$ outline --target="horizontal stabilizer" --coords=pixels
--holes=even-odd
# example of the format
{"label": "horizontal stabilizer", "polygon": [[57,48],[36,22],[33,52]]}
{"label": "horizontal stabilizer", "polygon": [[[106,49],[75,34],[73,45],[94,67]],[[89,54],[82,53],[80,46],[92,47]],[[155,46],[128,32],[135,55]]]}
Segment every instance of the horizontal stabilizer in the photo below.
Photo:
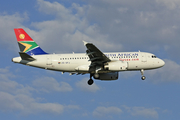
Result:
{"label": "horizontal stabilizer", "polygon": [[20,55],[23,61],[24,60],[32,61],[37,60],[35,59],[26,53],[22,52],[19,52]]}

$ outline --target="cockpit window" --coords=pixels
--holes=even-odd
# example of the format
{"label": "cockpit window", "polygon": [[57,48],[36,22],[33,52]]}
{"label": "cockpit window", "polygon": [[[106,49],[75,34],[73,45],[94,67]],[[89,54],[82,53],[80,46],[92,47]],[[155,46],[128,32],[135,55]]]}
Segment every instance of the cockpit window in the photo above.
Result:
{"label": "cockpit window", "polygon": [[152,58],[158,58],[154,55],[152,55]]}

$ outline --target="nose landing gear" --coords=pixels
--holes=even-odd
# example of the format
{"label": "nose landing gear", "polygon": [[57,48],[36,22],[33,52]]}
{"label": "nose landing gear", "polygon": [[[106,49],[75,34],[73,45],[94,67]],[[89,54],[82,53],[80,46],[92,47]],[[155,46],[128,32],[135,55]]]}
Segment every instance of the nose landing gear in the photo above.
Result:
{"label": "nose landing gear", "polygon": [[144,80],[147,78],[144,76],[144,70],[142,68],[141,71],[140,71],[142,76],[141,79]]}

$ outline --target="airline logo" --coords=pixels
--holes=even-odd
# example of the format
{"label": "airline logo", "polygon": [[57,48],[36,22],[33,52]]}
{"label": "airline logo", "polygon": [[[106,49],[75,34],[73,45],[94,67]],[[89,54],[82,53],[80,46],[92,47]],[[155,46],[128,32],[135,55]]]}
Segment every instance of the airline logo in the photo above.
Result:
{"label": "airline logo", "polygon": [[25,37],[25,35],[24,34],[20,34],[19,37],[20,39],[24,39]]}

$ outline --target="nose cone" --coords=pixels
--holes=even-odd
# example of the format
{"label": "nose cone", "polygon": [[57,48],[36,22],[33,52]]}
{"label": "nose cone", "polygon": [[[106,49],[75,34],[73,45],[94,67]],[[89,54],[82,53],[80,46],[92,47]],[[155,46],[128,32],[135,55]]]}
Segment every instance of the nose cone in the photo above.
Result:
{"label": "nose cone", "polygon": [[165,63],[164,61],[160,59],[160,63],[159,61],[160,67],[162,67],[166,64]]}

